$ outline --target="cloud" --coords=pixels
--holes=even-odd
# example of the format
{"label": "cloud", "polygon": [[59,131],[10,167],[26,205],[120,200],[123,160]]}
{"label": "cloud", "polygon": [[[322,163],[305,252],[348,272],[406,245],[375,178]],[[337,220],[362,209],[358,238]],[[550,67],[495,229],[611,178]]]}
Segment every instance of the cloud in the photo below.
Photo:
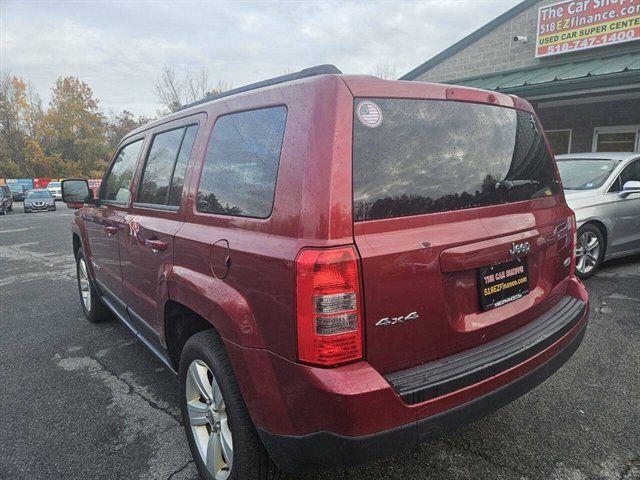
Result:
{"label": "cloud", "polygon": [[205,67],[213,81],[221,80],[234,86],[238,86],[321,63],[334,63],[346,73],[374,73],[378,64],[394,65],[398,74],[407,72],[517,3],[517,0],[488,1],[460,0],[456,1],[396,2],[373,1],[345,2],[120,2],[27,2],[3,1],[0,5],[1,69],[31,80],[46,100],[56,77],[69,75],[78,76],[92,87],[103,108],[117,110],[125,108],[139,114],[153,114],[160,106],[153,92],[153,85],[163,65],[173,65],[178,72]]}

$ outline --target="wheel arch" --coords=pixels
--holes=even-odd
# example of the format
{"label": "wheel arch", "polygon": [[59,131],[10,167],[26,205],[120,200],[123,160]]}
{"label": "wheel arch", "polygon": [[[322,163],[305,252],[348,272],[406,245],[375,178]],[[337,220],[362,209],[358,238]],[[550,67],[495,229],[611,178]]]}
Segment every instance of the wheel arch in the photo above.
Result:
{"label": "wheel arch", "polygon": [[607,225],[601,219],[593,218],[583,222],[578,229],[578,230],[583,227],[587,225],[592,225],[599,229],[602,235],[604,244],[603,247],[604,252],[602,258],[604,259],[606,257],[609,241],[609,234]]}
{"label": "wheel arch", "polygon": [[179,367],[181,354],[184,347],[189,338],[202,331],[213,328],[212,324],[202,317],[196,312],[184,305],[172,300],[165,302],[164,317],[164,337],[170,362],[177,373]]}
{"label": "wheel arch", "polygon": [[[248,409],[252,420],[258,424],[264,424],[263,415],[260,402],[254,401],[259,397],[256,392],[256,387],[249,372],[249,368],[243,355],[238,353],[243,350],[235,341],[227,342],[220,332],[215,323],[204,317],[195,310],[178,301],[171,299],[165,303],[164,332],[164,340],[171,365],[175,372],[179,372],[181,356],[187,341],[194,335],[206,330],[214,330],[222,339],[222,345],[228,358],[236,380],[239,386]],[[252,351],[263,351],[259,350],[248,349]]]}
{"label": "wheel arch", "polygon": [[208,322],[219,334],[224,340],[233,342],[244,346],[256,348],[265,348],[252,309],[244,296],[226,282],[193,270],[178,266],[173,266],[167,274],[168,297],[171,301],[182,305],[195,313]]}
{"label": "wheel arch", "polygon": [[80,249],[82,245],[80,237],[78,233],[74,232],[72,233],[72,237],[73,253],[75,258],[77,255],[78,250]]}

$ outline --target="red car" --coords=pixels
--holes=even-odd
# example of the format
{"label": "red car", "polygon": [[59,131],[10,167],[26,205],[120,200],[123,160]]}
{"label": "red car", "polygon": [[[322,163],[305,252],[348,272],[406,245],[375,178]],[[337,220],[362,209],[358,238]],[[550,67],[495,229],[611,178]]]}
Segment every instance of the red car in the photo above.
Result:
{"label": "red car", "polygon": [[72,226],[82,306],[90,322],[114,314],[179,377],[184,428],[199,471],[207,479],[276,477],[280,472],[353,465],[413,447],[498,409],[545,380],[576,351],[587,326],[588,295],[574,274],[575,219],[566,204],[554,160],[531,105],[517,97],[462,87],[343,75],[333,66],[321,66],[223,93],[137,129],[124,137],[94,199],[85,180],[66,180],[63,185],[64,201],[84,203]]}

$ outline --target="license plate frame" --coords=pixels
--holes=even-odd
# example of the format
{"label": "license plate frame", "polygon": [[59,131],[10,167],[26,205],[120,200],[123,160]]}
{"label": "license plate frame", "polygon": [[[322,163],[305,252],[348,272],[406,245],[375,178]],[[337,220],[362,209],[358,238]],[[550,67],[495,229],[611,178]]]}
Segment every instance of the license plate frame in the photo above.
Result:
{"label": "license plate frame", "polygon": [[490,310],[512,302],[521,298],[530,292],[529,278],[527,261],[527,257],[521,257],[478,269],[478,281],[480,306],[483,311]]}

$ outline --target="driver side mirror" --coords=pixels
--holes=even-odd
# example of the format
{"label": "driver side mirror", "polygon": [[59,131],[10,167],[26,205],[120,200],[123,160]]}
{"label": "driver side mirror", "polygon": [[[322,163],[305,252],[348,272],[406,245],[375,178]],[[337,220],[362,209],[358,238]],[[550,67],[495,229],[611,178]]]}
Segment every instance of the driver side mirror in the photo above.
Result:
{"label": "driver side mirror", "polygon": [[84,204],[93,203],[93,191],[90,189],[87,181],[83,179],[70,179],[62,181],[62,200],[66,203],[69,208],[77,209],[82,208]]}
{"label": "driver side mirror", "polygon": [[636,181],[630,180],[625,183],[622,190],[619,194],[620,198],[625,198],[634,193],[640,193],[640,181]]}

